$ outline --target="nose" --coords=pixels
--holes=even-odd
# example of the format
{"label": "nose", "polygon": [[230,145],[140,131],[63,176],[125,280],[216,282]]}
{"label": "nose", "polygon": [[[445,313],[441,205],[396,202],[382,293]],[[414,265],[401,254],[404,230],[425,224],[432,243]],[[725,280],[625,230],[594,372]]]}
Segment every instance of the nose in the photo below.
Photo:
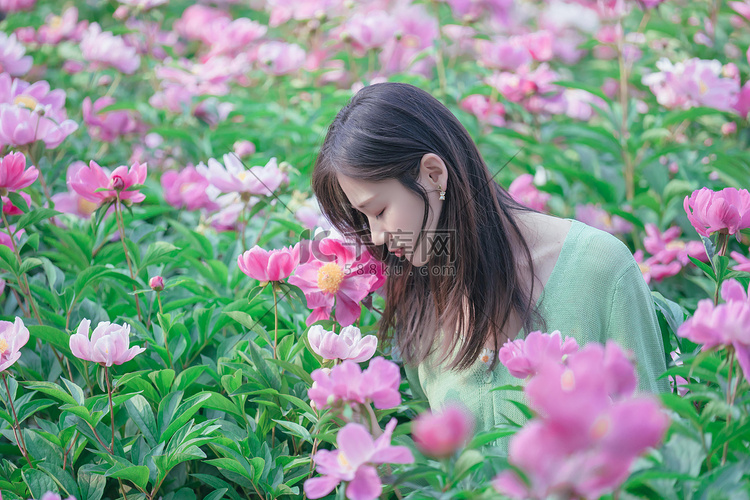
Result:
{"label": "nose", "polygon": [[370,224],[371,240],[374,246],[378,246],[382,245],[386,243],[386,233],[379,224],[376,223],[375,225]]}

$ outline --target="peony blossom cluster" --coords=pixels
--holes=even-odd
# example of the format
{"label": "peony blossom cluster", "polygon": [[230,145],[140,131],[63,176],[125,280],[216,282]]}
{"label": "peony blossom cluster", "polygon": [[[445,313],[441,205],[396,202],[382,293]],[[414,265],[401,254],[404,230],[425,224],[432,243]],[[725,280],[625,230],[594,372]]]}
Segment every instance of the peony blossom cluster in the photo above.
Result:
{"label": "peony blossom cluster", "polygon": [[401,378],[399,366],[393,362],[380,357],[375,357],[370,362],[368,368],[363,371],[357,362],[346,360],[329,370],[321,368],[312,372],[311,376],[314,382],[308,392],[308,396],[318,409],[322,409],[349,404],[373,404],[378,409],[394,408],[401,403],[401,395],[399,389]]}
{"label": "peony blossom cluster", "polygon": [[499,360],[508,370],[511,375],[517,378],[525,378],[535,375],[545,363],[562,361],[566,355],[572,354],[578,350],[578,344],[574,338],[568,336],[563,343],[559,330],[546,335],[539,331],[535,331],[528,334],[525,339],[519,339],[512,341],[508,340],[498,352]]}
{"label": "peony blossom cluster", "polygon": [[725,188],[717,192],[704,187],[684,198],[684,208],[691,223],[699,234],[706,237],[715,232],[731,235],[736,235],[739,241],[739,231],[750,227],[750,193],[747,189]]}
{"label": "peony blossom cluster", "polygon": [[328,495],[340,482],[347,482],[346,497],[353,500],[374,500],[381,496],[383,487],[376,468],[378,464],[387,463],[408,464],[414,462],[414,458],[408,447],[391,445],[392,435],[397,422],[393,417],[387,425],[382,435],[374,440],[369,432],[363,425],[356,423],[349,423],[339,431],[337,438],[338,450],[321,450],[314,455],[313,459],[321,476],[305,480],[304,489],[306,496],[314,500]]}
{"label": "peony blossom cluster", "polygon": [[308,331],[308,340],[312,350],[323,358],[330,360],[348,360],[359,363],[369,360],[374,354],[377,348],[378,341],[375,335],[362,336],[359,328],[352,325],[343,328],[339,334],[326,330],[320,325],[313,325]]}
{"label": "peony blossom cluster", "polygon": [[715,305],[711,299],[704,299],[700,301],[694,315],[683,323],[678,329],[677,334],[703,346],[704,350],[720,346],[733,348],[739,363],[746,377],[750,375],[750,299],[747,292],[737,280],[728,280],[723,283],[721,289],[721,296],[725,303]]}
{"label": "peony blossom cluster", "polygon": [[547,212],[547,203],[550,198],[550,194],[540,191],[534,184],[534,177],[530,174],[523,174],[514,179],[508,189],[509,194],[513,197],[515,201],[522,204],[527,207],[540,212]]}
{"label": "peony blossom cluster", "polygon": [[101,167],[92,160],[88,167],[82,166],[75,171],[75,177],[70,180],[70,187],[74,190],[83,198],[100,206],[117,198],[128,203],[138,203],[144,200],[146,196],[137,189],[129,189],[134,186],[141,185],[145,182],[147,174],[147,164],[136,163],[129,168],[121,165],[111,172],[107,169]]}
{"label": "peony blossom cluster", "polygon": [[[633,365],[618,345],[611,341],[605,345],[591,344],[560,359],[564,343],[550,337],[547,341],[537,337],[534,345],[513,346],[524,354],[509,359],[516,363],[522,357],[535,367],[535,373],[527,383],[524,392],[537,416],[510,440],[509,462],[523,471],[529,481],[525,481],[513,470],[502,471],[493,481],[494,487],[502,494],[519,499],[540,499],[556,496],[595,498],[614,490],[627,478],[633,461],[661,441],[669,425],[669,419],[655,398],[635,395],[636,377]],[[531,369],[524,369],[521,374],[530,373]]]}
{"label": "peony blossom cluster", "polygon": [[634,255],[646,282],[650,284],[650,280],[660,281],[665,278],[678,274],[684,266],[688,265],[690,256],[706,263],[708,257],[702,242],[696,241],[685,242],[679,239],[681,229],[677,226],[673,226],[662,233],[655,224],[649,223],[645,226],[647,236],[643,240],[645,250],[652,255],[645,259],[643,250],[638,250]]}

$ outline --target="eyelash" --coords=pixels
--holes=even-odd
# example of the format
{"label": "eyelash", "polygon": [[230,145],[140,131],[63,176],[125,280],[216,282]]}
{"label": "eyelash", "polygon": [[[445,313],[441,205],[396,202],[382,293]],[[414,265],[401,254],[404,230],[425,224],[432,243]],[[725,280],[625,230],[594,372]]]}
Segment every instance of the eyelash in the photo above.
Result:
{"label": "eyelash", "polygon": [[383,209],[380,214],[379,213],[376,217],[376,219],[379,219],[382,215],[384,213],[385,209]]}

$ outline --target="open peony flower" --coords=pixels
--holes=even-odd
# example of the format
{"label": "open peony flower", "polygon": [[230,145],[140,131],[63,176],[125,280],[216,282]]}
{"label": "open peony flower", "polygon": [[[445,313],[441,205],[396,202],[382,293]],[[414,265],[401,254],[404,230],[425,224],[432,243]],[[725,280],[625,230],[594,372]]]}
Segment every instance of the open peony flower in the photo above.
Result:
{"label": "open peony flower", "polygon": [[95,22],[90,24],[83,34],[80,46],[84,59],[90,63],[92,69],[101,69],[112,67],[126,74],[133,74],[140,66],[140,58],[135,48],[127,45],[121,36],[114,35],[110,32],[103,32],[99,24]]}
{"label": "open peony flower", "polygon": [[[683,206],[691,223],[699,234],[706,237],[715,232],[732,235],[742,230],[750,227],[750,192],[746,189],[725,188],[717,192],[705,187],[685,197]],[[739,241],[739,234],[736,235]]]}
{"label": "open peony flower", "polygon": [[25,47],[18,40],[15,34],[8,35],[4,32],[0,32],[0,70],[8,73],[13,76],[20,76],[26,74],[32,66],[33,60],[31,56],[25,54]]}
{"label": "open peony flower", "polygon": [[371,360],[368,368],[363,371],[357,363],[350,360],[346,360],[330,369],[318,369],[313,371],[311,375],[314,382],[307,394],[319,409],[352,403],[367,404],[371,402],[379,409],[393,408],[401,403],[401,395],[399,391],[401,377],[398,365],[381,357],[376,357]]}
{"label": "open peony flower", "polygon": [[21,357],[20,349],[29,341],[29,332],[20,317],[16,317],[14,322],[4,321],[0,321],[0,372],[7,369],[17,361]]}
{"label": "open peony flower", "polygon": [[372,357],[376,350],[378,341],[375,335],[362,336],[359,328],[350,325],[342,329],[340,334],[326,330],[320,325],[313,325],[308,332],[308,340],[313,351],[325,359],[336,360],[334,359],[349,360],[359,363],[366,361]]}
{"label": "open peony flower", "polygon": [[509,187],[508,192],[515,200],[525,206],[537,211],[544,212],[547,210],[547,205],[550,195],[537,189],[533,182],[533,176],[530,174],[522,174],[513,181]]}
{"label": "open peony flower", "polygon": [[265,166],[255,166],[248,170],[235,154],[224,154],[224,167],[213,158],[208,159],[207,166],[201,163],[196,167],[196,171],[207,178],[210,183],[224,193],[239,193],[248,195],[271,195],[281,186],[283,179],[283,173],[279,170],[276,158],[272,158]]}
{"label": "open peony flower", "polygon": [[178,172],[173,170],[162,173],[161,182],[165,201],[172,206],[176,208],[185,208],[191,211],[201,209],[212,211],[218,209],[219,205],[210,198],[207,189],[209,185],[209,181],[195,169],[196,168],[190,165]]}
{"label": "open peony flower", "polygon": [[82,108],[84,121],[88,127],[89,133],[93,138],[106,142],[112,142],[124,135],[134,132],[138,129],[139,125],[138,121],[134,118],[131,111],[125,110],[119,110],[103,112],[101,110],[116,103],[114,98],[105,96],[98,99],[92,104],[91,99],[87,96],[83,102]]}
{"label": "open peony flower", "polygon": [[26,167],[26,159],[23,153],[17,152],[15,153],[10,153],[0,159],[0,193],[7,193],[7,191],[16,191],[29,186],[38,178],[39,173],[35,166]]}
{"label": "open peony flower", "polygon": [[384,463],[393,463],[406,464],[414,462],[414,457],[408,447],[391,445],[392,435],[398,421],[393,417],[386,426],[384,433],[374,441],[366,428],[359,423],[349,423],[340,430],[337,437],[338,450],[320,450],[314,455],[313,459],[321,476],[305,480],[304,491],[309,498],[314,499],[326,496],[342,481],[349,483],[346,488],[346,497],[353,500],[375,500],[382,494],[382,484],[374,465]]}
{"label": "open peony flower", "polygon": [[145,351],[145,348],[136,346],[130,347],[130,324],[119,325],[108,322],[100,322],[89,338],[90,320],[83,318],[75,334],[70,337],[69,345],[73,354],[80,359],[99,363],[106,366],[119,365],[131,360],[137,355]]}
{"label": "open peony flower", "polygon": [[[78,169],[70,183],[70,187],[82,197],[99,205],[115,199],[119,196],[120,200],[136,203],[143,201],[146,197],[138,190],[128,190],[131,186],[144,184],[147,173],[147,164],[135,162],[129,170],[126,166],[120,166],[110,173],[108,169],[100,167],[97,163],[92,160],[88,167],[84,166]],[[103,191],[96,191],[103,188]]]}
{"label": "open peony flower", "polygon": [[437,458],[446,458],[451,456],[457,451],[464,446],[473,433],[474,420],[471,414],[463,408],[451,405],[446,407],[441,413],[426,412],[419,415],[412,425],[412,436],[417,447],[426,455]]}
{"label": "open peony flower", "polygon": [[238,265],[241,271],[248,276],[261,282],[278,281],[287,279],[299,262],[299,254],[300,244],[298,243],[294,248],[290,247],[285,247],[268,251],[256,245],[251,249],[238,256]]}
{"label": "open peony flower", "polygon": [[520,339],[512,341],[508,340],[499,351],[498,356],[503,365],[508,369],[510,374],[517,378],[525,378],[531,375],[535,375],[542,365],[550,360],[560,362],[565,355],[572,354],[578,350],[578,344],[574,338],[568,336],[563,343],[559,330],[548,334],[535,331],[528,334],[525,339]]}

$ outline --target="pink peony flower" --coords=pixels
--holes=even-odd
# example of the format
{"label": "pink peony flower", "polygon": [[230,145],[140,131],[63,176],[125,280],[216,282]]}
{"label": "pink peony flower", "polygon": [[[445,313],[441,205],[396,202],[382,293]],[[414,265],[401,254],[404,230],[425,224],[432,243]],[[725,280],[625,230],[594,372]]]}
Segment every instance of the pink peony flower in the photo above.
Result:
{"label": "pink peony flower", "polygon": [[162,174],[161,181],[165,201],[175,208],[185,208],[191,211],[201,209],[212,211],[218,209],[219,205],[211,200],[206,190],[209,185],[209,181],[192,166],[187,166],[179,172],[172,170],[166,172]]}
{"label": "pink peony flower", "polygon": [[241,271],[248,276],[261,282],[280,281],[288,278],[299,262],[300,243],[293,248],[289,247],[267,251],[257,245],[237,257],[238,265]]}
{"label": "pink peony flower", "polygon": [[595,228],[614,234],[622,234],[632,231],[633,227],[631,223],[619,216],[611,216],[597,204],[587,204],[583,205],[577,205],[575,209],[575,218],[580,221]]}
{"label": "pink peony flower", "polygon": [[425,412],[418,416],[412,424],[412,435],[415,443],[423,454],[436,458],[447,458],[451,456],[464,446],[472,434],[474,425],[473,416],[463,408],[457,406],[449,405],[439,413]]}
{"label": "pink peony flower", "polygon": [[531,209],[542,212],[546,212],[547,208],[546,204],[550,197],[548,193],[541,192],[533,185],[533,176],[530,174],[522,174],[515,179],[509,187],[508,192],[516,201]]}
{"label": "pink peony flower", "polygon": [[283,173],[279,170],[276,158],[272,158],[265,166],[254,166],[248,170],[235,154],[224,154],[224,167],[212,157],[208,161],[208,166],[201,163],[196,167],[196,171],[207,178],[210,183],[224,193],[240,193],[248,195],[263,195],[270,196],[280,187],[283,180]]}
{"label": "pink peony flower", "polygon": [[232,20],[229,24],[222,25],[222,29],[217,31],[207,33],[202,36],[207,36],[208,40],[211,45],[211,49],[206,57],[208,58],[220,55],[225,55],[234,56],[244,51],[247,51],[249,45],[262,37],[266,34],[268,27],[247,18],[239,18]]}
{"label": "pink peony flower", "polygon": [[238,157],[242,158],[253,155],[256,151],[256,147],[252,142],[245,140],[241,140],[235,142],[233,146],[233,151]]}
{"label": "pink peony flower", "polygon": [[732,268],[737,271],[741,271],[750,273],[750,257],[747,257],[735,251],[730,252],[730,257],[738,263]]}
{"label": "pink peony flower", "polygon": [[108,322],[100,322],[89,337],[90,325],[90,320],[83,318],[75,334],[70,337],[69,345],[73,354],[80,359],[102,364],[108,367],[119,365],[131,360],[137,355],[145,351],[145,348],[135,346],[130,348],[130,324],[119,325]]}
{"label": "pink peony flower", "polygon": [[354,14],[348,19],[341,32],[340,37],[348,37],[354,47],[360,54],[364,55],[367,51],[381,47],[395,36],[398,29],[397,20],[383,10],[378,10],[366,13],[360,12]]}
{"label": "pink peony flower", "polygon": [[258,48],[257,55],[257,61],[261,69],[267,73],[272,75],[279,76],[296,72],[304,65],[306,58],[306,54],[304,49],[296,44],[277,41],[271,41],[263,44]]}
{"label": "pink peony flower", "polygon": [[717,346],[732,346],[735,350],[738,361],[745,375],[750,375],[750,320],[750,301],[744,287],[737,281],[733,279],[723,282],[721,290],[721,296],[725,303],[714,306],[712,299],[705,299],[700,301],[694,315],[683,323],[678,329],[677,334],[703,346],[704,351]]}
{"label": "pink peony flower", "polygon": [[[683,206],[692,225],[700,235],[707,237],[714,232],[732,235],[743,229],[750,227],[750,194],[747,189],[725,188],[720,191],[716,192],[704,187],[685,197]],[[739,241],[739,233],[736,237]]]}
{"label": "pink peony flower", "polygon": [[[99,205],[114,200],[119,197],[120,200],[132,203],[137,203],[145,200],[145,195],[138,190],[128,190],[131,186],[144,184],[147,173],[147,163],[134,163],[129,170],[126,166],[119,166],[112,172],[105,168],[100,167],[97,163],[91,160],[88,167],[84,166],[78,169],[70,183],[70,187],[82,197]],[[103,188],[105,191],[96,191]]]}
{"label": "pink peony flower", "polygon": [[369,360],[375,353],[378,342],[376,335],[362,336],[359,328],[351,325],[343,328],[339,335],[332,331],[328,331],[319,325],[313,325],[308,331],[308,340],[312,350],[325,359],[334,360],[350,360],[359,363]]}
{"label": "pink peony flower", "polygon": [[491,105],[489,96],[477,94],[466,96],[459,104],[460,108],[475,115],[480,122],[488,123],[494,126],[501,127],[505,126],[505,107],[500,103],[495,103]]}
{"label": "pink peony flower", "polygon": [[632,397],[635,386],[635,369],[619,347],[611,341],[605,346],[591,344],[567,357],[564,363],[549,358],[527,384],[525,391],[532,407],[539,415],[511,439],[509,450],[509,463],[523,470],[531,484],[527,486],[514,471],[504,471],[492,481],[496,489],[512,498],[545,498],[559,494],[587,498],[596,498],[615,489],[627,478],[633,461],[650,447],[658,445],[669,425],[669,419],[656,400],[649,397]]}
{"label": "pink peony flower", "polygon": [[[20,215],[24,213],[21,208],[13,204],[9,197],[5,196],[2,196],[2,201],[3,205],[2,210],[7,215]],[[25,201],[27,206],[31,207],[31,197],[27,193],[23,192],[18,193]]]}
{"label": "pink peony flower", "polygon": [[383,46],[379,56],[380,65],[383,75],[388,75],[405,72],[413,74],[419,74],[431,77],[434,64],[434,57],[427,55],[440,35],[439,24],[438,20],[427,11],[424,5],[415,4],[410,6],[406,4],[388,12],[398,21],[400,37],[395,37],[388,40]]}
{"label": "pink peony flower", "polygon": [[106,142],[113,142],[122,136],[136,131],[139,127],[139,123],[133,116],[131,111],[125,110],[118,110],[106,112],[102,112],[101,110],[116,103],[114,98],[105,96],[98,99],[92,104],[91,100],[88,96],[84,99],[82,107],[84,121],[88,127],[89,133],[92,138]]}
{"label": "pink peony flower", "polygon": [[[50,491],[48,491],[42,495],[41,500],[63,500],[60,494]],[[76,500],[76,498],[72,496],[68,496],[65,500]],[[1,496],[0,500],[2,500]]]}
{"label": "pink peony flower", "polygon": [[15,363],[21,357],[20,349],[29,341],[29,331],[25,326],[21,318],[16,317],[14,322],[4,321],[0,321],[0,372],[4,371]]}
{"label": "pink peony flower", "polygon": [[26,167],[26,159],[23,153],[17,152],[8,154],[0,160],[0,190],[4,195],[8,191],[16,191],[29,186],[38,178],[39,173],[35,166]]}
{"label": "pink peony flower", "polygon": [[536,374],[542,365],[553,360],[557,362],[561,361],[564,356],[574,353],[578,350],[578,344],[574,338],[568,336],[563,343],[559,330],[548,334],[535,331],[528,334],[525,339],[520,339],[512,341],[508,340],[499,351],[498,355],[500,360],[512,376],[522,379]]}
{"label": "pink peony flower", "polygon": [[308,396],[318,409],[351,404],[368,404],[372,402],[377,409],[385,409],[397,407],[401,402],[401,395],[399,389],[401,379],[399,366],[381,357],[376,357],[371,360],[367,369],[363,371],[357,362],[346,360],[330,369],[318,369],[313,371],[311,375],[314,382],[312,386],[308,391]]}
{"label": "pink peony flower", "polygon": [[513,72],[519,69],[523,65],[531,63],[532,57],[527,47],[519,43],[514,43],[508,39],[482,40],[480,39],[475,42],[477,49],[480,64],[488,68]]}
{"label": "pink peony flower", "polygon": [[67,8],[61,15],[49,14],[45,20],[45,24],[39,27],[37,35],[37,41],[42,44],[46,44],[55,45],[64,40],[70,40],[79,42],[89,23],[86,20],[78,22],[78,9],[73,6]]}
{"label": "pink peony flower", "polygon": [[10,13],[28,10],[32,9],[36,3],[37,0],[0,0],[0,12],[6,13]]}
{"label": "pink peony flower", "polygon": [[414,457],[408,447],[391,445],[392,435],[397,422],[393,417],[386,426],[384,433],[374,441],[366,428],[361,424],[349,423],[340,430],[337,437],[338,450],[320,450],[312,457],[321,476],[307,479],[304,484],[304,491],[308,498],[315,499],[326,496],[342,481],[347,482],[346,497],[353,500],[375,500],[382,494],[382,485],[375,464],[394,463],[406,464],[414,462]]}
{"label": "pink peony flower", "polygon": [[660,281],[667,277],[676,276],[682,269],[682,264],[677,261],[672,261],[666,264],[661,264],[659,257],[653,256],[644,260],[644,255],[642,250],[635,251],[634,258],[638,265],[646,283],[650,284],[651,280]]}
{"label": "pink peony flower", "polygon": [[72,187],[72,182],[81,168],[86,168],[86,164],[81,161],[74,161],[68,168],[66,175],[67,192],[58,193],[52,196],[52,201],[56,210],[66,213],[73,214],[81,218],[88,219],[94,211],[98,208],[98,204],[81,197]]}
{"label": "pink peony flower", "polygon": [[8,35],[4,32],[0,32],[0,72],[6,72],[13,76],[20,76],[26,74],[33,64],[33,58],[25,54],[25,47],[19,43],[15,34]]}
{"label": "pink peony flower", "polygon": [[135,48],[126,45],[121,36],[114,35],[110,32],[102,32],[100,25],[94,22],[90,24],[82,37],[80,45],[83,56],[89,63],[92,69],[97,70],[112,67],[126,74],[133,74],[140,66],[140,58]]}
{"label": "pink peony flower", "polygon": [[[360,302],[371,292],[379,288],[384,280],[384,273],[381,263],[374,275],[368,271],[370,264],[378,265],[366,250],[360,256],[356,256],[350,243],[330,238],[325,238],[319,242],[314,258],[298,267],[294,275],[289,278],[288,282],[301,288],[306,297],[308,307],[314,309],[307,319],[308,326],[319,320],[329,319],[334,303],[336,307],[336,321],[343,326],[351,325],[359,317],[361,310]],[[358,273],[359,268],[367,272]]]}
{"label": "pink peony flower", "polygon": [[185,38],[192,40],[200,40],[208,44],[210,44],[214,34],[222,31],[231,21],[231,16],[226,12],[219,9],[198,4],[193,4],[184,10],[182,16],[174,22],[173,27],[175,31]]}

